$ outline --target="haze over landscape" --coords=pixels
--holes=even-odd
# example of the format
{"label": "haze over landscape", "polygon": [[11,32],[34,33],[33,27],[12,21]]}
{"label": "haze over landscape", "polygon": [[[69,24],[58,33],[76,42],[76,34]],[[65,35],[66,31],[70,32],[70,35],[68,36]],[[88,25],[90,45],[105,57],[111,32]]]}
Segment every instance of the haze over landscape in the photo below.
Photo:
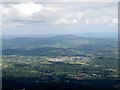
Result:
{"label": "haze over landscape", "polygon": [[2,67],[3,90],[14,90],[12,89],[19,90],[17,89],[29,90],[33,89],[38,90],[38,89],[47,90],[51,89],[58,90],[68,90],[72,89],[72,90],[76,88],[77,90],[85,88],[89,90],[92,89],[105,88],[117,90],[119,89],[118,84],[119,80],[118,73],[118,5],[117,0],[110,0],[102,1],[95,0],[91,1],[85,0],[85,2],[78,0],[66,2],[57,0],[57,1],[52,0],[42,1],[35,0],[33,1],[29,0],[23,1],[11,1],[5,0],[0,5],[0,9],[2,12],[2,27],[3,27],[2,34],[3,39],[2,40],[2,64],[0,64]]}

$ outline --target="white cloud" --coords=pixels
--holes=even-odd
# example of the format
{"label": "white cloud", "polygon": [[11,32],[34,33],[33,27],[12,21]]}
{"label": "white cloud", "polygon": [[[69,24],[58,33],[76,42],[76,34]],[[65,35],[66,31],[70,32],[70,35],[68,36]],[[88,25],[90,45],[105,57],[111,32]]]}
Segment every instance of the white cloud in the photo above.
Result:
{"label": "white cloud", "polygon": [[82,24],[87,25],[104,24],[117,24],[117,4],[111,3],[68,3],[70,4],[62,3],[34,3],[30,2],[28,3],[16,3],[18,4],[10,3],[1,5],[0,10],[2,10],[3,11],[4,23],[7,27],[7,25],[10,26],[14,25],[18,26],[25,25],[23,26],[36,25],[44,25],[48,24],[53,25],[60,25],[75,24],[80,25]]}
{"label": "white cloud", "polygon": [[4,17],[12,17],[17,16],[15,17],[19,16],[17,17],[22,16],[26,16],[24,17],[30,16],[35,13],[42,10],[43,6],[41,4],[27,3],[22,3],[18,4],[13,4],[8,7],[2,6],[3,14],[4,15],[6,16]]}
{"label": "white cloud", "polygon": [[118,2],[120,0],[2,0],[4,1],[0,1],[3,2]]}
{"label": "white cloud", "polygon": [[57,24],[69,24],[70,23],[67,19],[63,18],[60,18],[59,20],[54,23]]}
{"label": "white cloud", "polygon": [[56,10],[57,12],[57,8],[53,7],[45,7],[46,10],[55,12]]}
{"label": "white cloud", "polygon": [[40,4],[28,3],[20,3],[22,4],[17,4],[12,6],[12,8],[14,8],[19,12],[24,15],[29,16],[33,15],[32,14],[42,10],[43,8],[44,7]]}
{"label": "white cloud", "polygon": [[62,18],[58,19],[56,22],[53,23],[56,25],[63,25],[66,24],[64,25],[69,24],[67,25],[72,24],[77,24],[78,20],[77,22],[77,19],[71,19]]}
{"label": "white cloud", "polygon": [[114,24],[118,24],[118,19],[116,18],[112,18],[112,23]]}

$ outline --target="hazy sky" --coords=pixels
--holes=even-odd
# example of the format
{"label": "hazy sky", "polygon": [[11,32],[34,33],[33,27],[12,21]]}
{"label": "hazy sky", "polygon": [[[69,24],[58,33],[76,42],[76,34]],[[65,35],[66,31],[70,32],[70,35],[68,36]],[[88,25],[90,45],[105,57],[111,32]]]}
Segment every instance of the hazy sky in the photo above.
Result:
{"label": "hazy sky", "polygon": [[104,0],[100,2],[97,0],[91,0],[91,2],[87,0],[85,0],[83,3],[82,0],[74,0],[74,2],[71,0],[70,1],[72,2],[61,2],[58,0],[55,1],[51,0],[46,0],[50,2],[41,2],[37,0],[27,0],[23,2],[23,0],[19,1],[15,3],[14,0],[7,2],[9,0],[4,0],[5,3],[2,3],[0,6],[0,11],[2,11],[2,21],[3,21],[1,26],[3,26],[3,34],[52,34],[65,33],[70,34],[74,33],[91,32],[117,32],[118,16],[118,5],[117,1],[119,0]]}

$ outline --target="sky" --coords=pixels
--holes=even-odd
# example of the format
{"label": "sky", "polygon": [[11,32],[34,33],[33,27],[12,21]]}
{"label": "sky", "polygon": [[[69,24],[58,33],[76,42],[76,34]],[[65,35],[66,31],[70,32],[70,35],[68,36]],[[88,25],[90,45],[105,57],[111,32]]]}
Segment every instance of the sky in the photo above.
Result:
{"label": "sky", "polygon": [[36,0],[17,0],[19,1],[11,0],[4,0],[3,3],[0,3],[0,11],[2,11],[0,15],[2,15],[0,17],[2,17],[2,22],[0,25],[1,28],[2,26],[2,33],[7,35],[8,34],[26,34],[24,35],[33,34],[76,34],[80,33],[99,32],[103,32],[107,33],[112,32],[117,32],[118,30],[118,0],[84,0],[84,3],[83,0],[69,0],[69,2],[64,0],[48,0],[44,1]]}

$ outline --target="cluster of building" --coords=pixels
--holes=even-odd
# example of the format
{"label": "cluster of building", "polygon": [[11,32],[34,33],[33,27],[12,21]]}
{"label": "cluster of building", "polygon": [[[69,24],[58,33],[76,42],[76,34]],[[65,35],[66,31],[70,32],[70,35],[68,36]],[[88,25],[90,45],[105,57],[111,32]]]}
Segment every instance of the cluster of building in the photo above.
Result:
{"label": "cluster of building", "polygon": [[74,61],[80,60],[84,60],[85,58],[86,57],[74,56],[66,56],[64,57],[60,57],[52,58],[48,58],[48,61],[57,62],[69,61],[73,61],[76,60]]}

